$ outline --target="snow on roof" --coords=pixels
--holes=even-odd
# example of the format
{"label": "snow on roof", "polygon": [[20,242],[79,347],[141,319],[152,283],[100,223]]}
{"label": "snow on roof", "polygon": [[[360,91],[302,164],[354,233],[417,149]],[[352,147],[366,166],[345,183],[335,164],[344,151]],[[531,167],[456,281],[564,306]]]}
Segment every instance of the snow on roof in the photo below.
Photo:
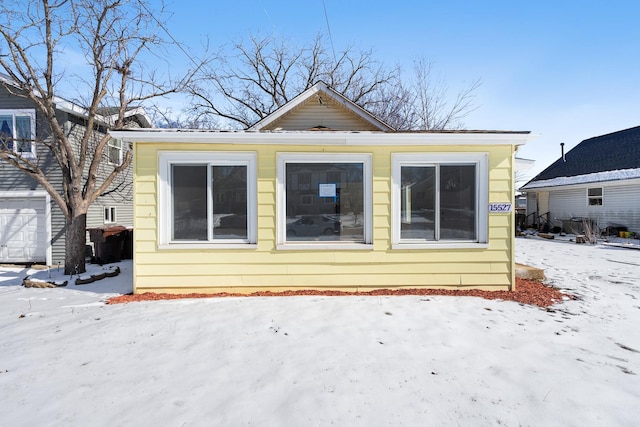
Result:
{"label": "snow on roof", "polygon": [[627,180],[640,178],[640,168],[634,168],[636,169],[615,170],[588,174],[568,177],[559,177],[546,180],[536,181],[530,182],[521,188],[521,190],[529,190],[538,188],[542,188],[563,186],[614,181]]}

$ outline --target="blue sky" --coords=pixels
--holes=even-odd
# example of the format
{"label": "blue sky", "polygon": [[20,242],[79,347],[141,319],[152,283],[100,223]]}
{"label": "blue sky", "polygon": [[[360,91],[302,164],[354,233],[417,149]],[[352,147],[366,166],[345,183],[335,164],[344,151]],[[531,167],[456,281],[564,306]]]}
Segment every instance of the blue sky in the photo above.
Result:
{"label": "blue sky", "polygon": [[173,38],[188,46],[196,54],[205,38],[214,47],[254,34],[284,37],[298,44],[308,43],[318,33],[328,35],[325,6],[334,47],[338,51],[352,44],[358,49],[373,49],[376,58],[390,65],[399,64],[408,71],[413,60],[422,56],[434,64],[435,70],[446,82],[452,94],[479,77],[483,82],[475,100],[479,108],[464,120],[468,129],[528,130],[540,135],[520,150],[519,156],[536,160],[536,166],[528,173],[531,178],[559,157],[561,141],[570,149],[586,138],[640,125],[640,11],[640,1],[541,0],[533,2],[505,1],[364,1],[330,0],[321,0],[259,0],[211,1],[171,0],[166,3],[170,12],[167,27]]}

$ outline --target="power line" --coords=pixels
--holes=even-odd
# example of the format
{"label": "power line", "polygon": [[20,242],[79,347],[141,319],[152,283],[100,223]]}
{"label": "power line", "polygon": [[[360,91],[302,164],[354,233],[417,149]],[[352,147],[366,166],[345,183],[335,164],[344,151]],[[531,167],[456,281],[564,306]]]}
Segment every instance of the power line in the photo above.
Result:
{"label": "power line", "polygon": [[258,0],[258,3],[262,9],[264,13],[267,17],[271,24],[276,34],[280,32],[279,31],[278,28],[268,12],[266,8],[263,4],[261,0]]}
{"label": "power line", "polygon": [[334,45],[331,32],[329,20],[326,8],[325,1],[323,0],[322,1],[324,11],[327,28],[330,41],[334,59],[334,63],[338,62],[337,61]]}

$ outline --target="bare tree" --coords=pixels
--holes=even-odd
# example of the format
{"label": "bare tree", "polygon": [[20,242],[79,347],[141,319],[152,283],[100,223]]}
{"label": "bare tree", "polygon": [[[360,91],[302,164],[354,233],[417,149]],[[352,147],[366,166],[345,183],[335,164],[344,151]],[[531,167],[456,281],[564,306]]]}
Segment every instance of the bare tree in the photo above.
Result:
{"label": "bare tree", "polygon": [[476,92],[482,82],[478,79],[457,93],[452,101],[448,98],[448,88],[443,80],[434,76],[432,64],[422,58],[414,62],[414,80],[411,92],[415,97],[412,103],[413,122],[409,128],[416,129],[460,129],[463,125],[462,121],[466,116],[477,108],[473,103]]}
{"label": "bare tree", "polygon": [[170,108],[159,105],[155,105],[148,109],[152,123],[158,128],[189,129],[220,129],[220,124],[216,117],[212,115],[194,115],[182,113]]}
{"label": "bare tree", "polygon": [[409,77],[403,76],[398,66],[389,67],[375,59],[371,50],[358,50],[351,46],[335,55],[324,47],[322,36],[317,36],[310,44],[299,47],[287,42],[268,37],[260,38],[254,36],[245,41],[236,42],[229,48],[224,46],[213,60],[210,68],[203,71],[188,89],[194,100],[188,113],[198,122],[202,117],[215,117],[225,120],[232,127],[248,127],[272,113],[301,92],[321,80],[357,104],[371,112],[395,129],[403,130],[416,129],[445,129],[461,127],[463,118],[475,109],[473,99],[480,82],[476,81],[459,92],[452,102],[448,99],[447,89],[443,82],[434,80],[430,64],[423,60],[416,61]]}
{"label": "bare tree", "polygon": [[[46,147],[62,172],[62,189],[52,182],[43,169],[44,156],[26,157],[4,146],[0,148],[0,159],[27,174],[49,193],[66,218],[65,274],[85,271],[84,257],[86,232],[86,215],[90,205],[101,195],[111,190],[115,179],[128,168],[131,162],[131,153],[127,151],[120,165],[107,165],[105,159],[110,137],[106,129],[124,127],[127,111],[143,101],[179,91],[190,77],[161,81],[155,70],[146,70],[141,59],[146,54],[158,55],[166,45],[159,36],[163,9],[151,11],[144,0],[4,0],[0,7],[0,69],[9,77],[3,84],[10,93],[31,100],[47,129],[46,133],[40,132],[30,143]],[[72,76],[79,95],[72,101],[84,109],[85,121],[80,135],[72,135],[76,130],[66,129],[57,117],[57,104],[62,102],[57,94],[61,82],[71,76],[65,68],[65,52],[80,51],[88,70],[86,74]],[[113,120],[105,124],[100,113],[109,106]],[[98,173],[101,168],[109,168],[103,180]]]}
{"label": "bare tree", "polygon": [[318,36],[307,46],[295,47],[291,44],[271,38],[250,37],[248,42],[241,41],[234,44],[230,50],[223,47],[213,60],[211,64],[190,87],[189,92],[194,98],[190,113],[198,117],[211,115],[225,120],[233,127],[247,127],[270,114],[293,98],[319,81],[323,81],[355,102],[366,107],[380,90],[398,83],[399,69],[386,67],[374,59],[371,51],[356,51],[352,48],[347,48],[334,58],[324,47],[322,37]]}

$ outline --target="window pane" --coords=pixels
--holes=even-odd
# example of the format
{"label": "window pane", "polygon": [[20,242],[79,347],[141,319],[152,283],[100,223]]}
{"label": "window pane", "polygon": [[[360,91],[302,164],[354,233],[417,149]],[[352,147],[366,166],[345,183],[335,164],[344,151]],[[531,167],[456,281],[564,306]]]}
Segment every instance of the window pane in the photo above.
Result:
{"label": "window pane", "polygon": [[16,119],[16,136],[17,138],[16,151],[21,152],[31,152],[31,141],[32,137],[31,132],[31,118],[27,116],[17,116]]}
{"label": "window pane", "polygon": [[603,198],[602,200],[603,192],[603,188],[601,187],[596,187],[594,188],[588,188],[588,204],[591,206],[601,206],[603,203]]}
{"label": "window pane", "polygon": [[363,176],[364,168],[362,163],[286,163],[286,241],[364,241],[364,197]]}
{"label": "window pane", "polygon": [[213,215],[213,239],[248,239],[247,222],[247,166],[212,166]]}
{"label": "window pane", "polygon": [[120,164],[121,162],[122,141],[115,139],[111,139],[108,144],[108,154],[109,162],[113,164]]}
{"label": "window pane", "polygon": [[0,143],[3,149],[13,150],[13,116],[9,115],[2,115],[0,118]]}
{"label": "window pane", "polygon": [[475,165],[441,165],[440,170],[440,238],[451,240],[476,240],[476,223],[475,200],[476,194],[475,175]]}
{"label": "window pane", "polygon": [[435,240],[435,167],[431,166],[425,167],[419,166],[401,167],[401,239],[416,239]]}
{"label": "window pane", "polygon": [[172,183],[171,188],[173,225],[172,236],[173,240],[208,240],[207,225],[207,165],[172,165]]}

